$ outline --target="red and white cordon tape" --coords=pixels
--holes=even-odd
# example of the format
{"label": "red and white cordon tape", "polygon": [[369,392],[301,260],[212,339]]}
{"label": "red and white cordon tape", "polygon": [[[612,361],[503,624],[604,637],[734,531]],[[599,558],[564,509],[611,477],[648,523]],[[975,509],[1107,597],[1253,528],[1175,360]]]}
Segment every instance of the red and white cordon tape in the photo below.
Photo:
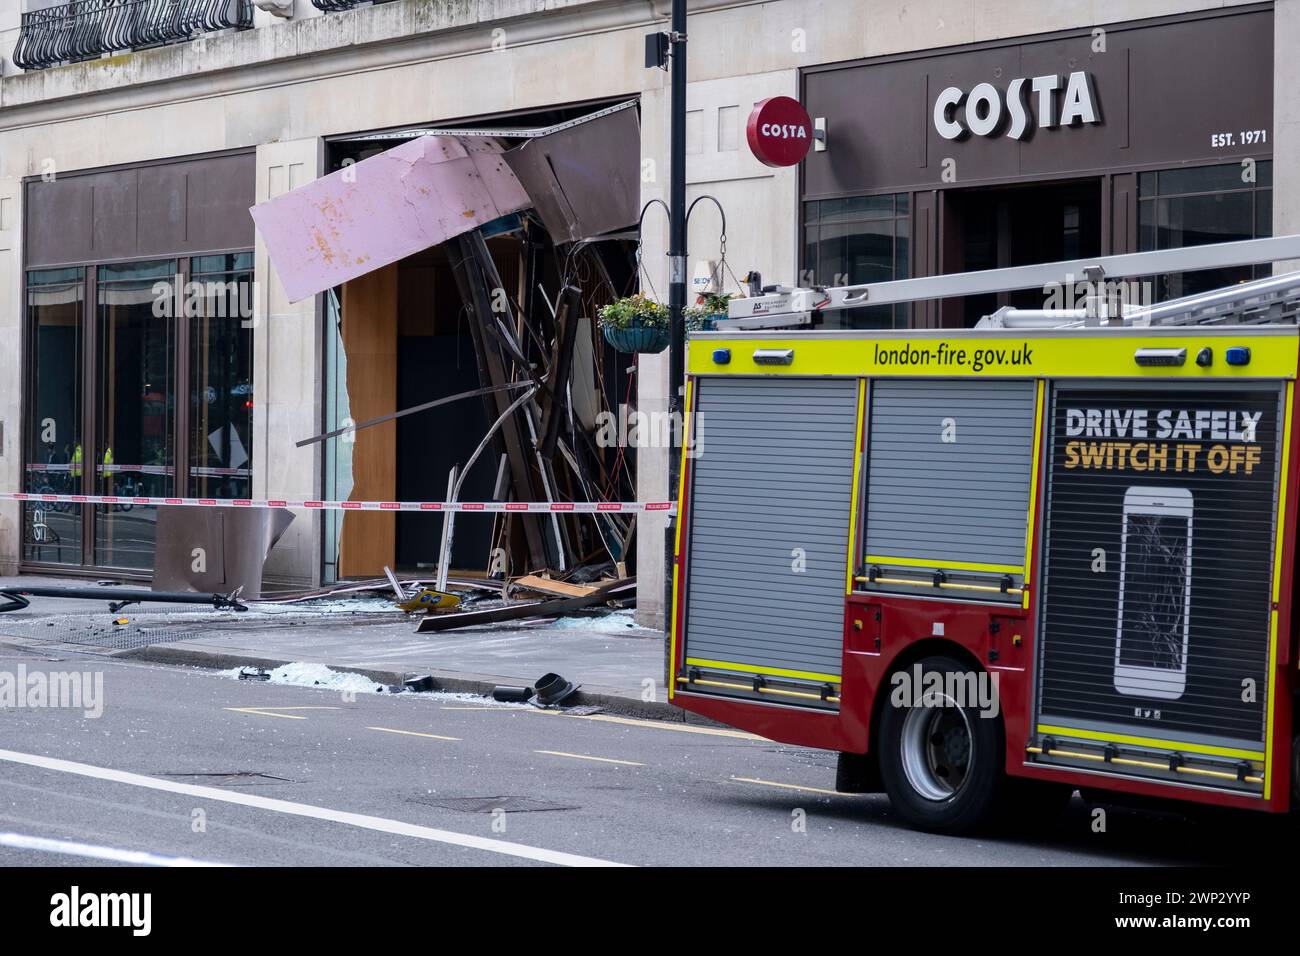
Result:
{"label": "red and white cordon tape", "polygon": [[34,503],[109,504],[140,506],[226,507],[241,508],[297,508],[313,510],[434,512],[609,513],[676,512],[676,502],[407,502],[385,501],[339,501],[288,499],[236,499],[124,496],[103,496],[27,493],[0,493],[0,499]]}
{"label": "red and white cordon tape", "polygon": [[[94,465],[98,474],[109,476],[115,473],[138,473],[171,477],[175,471],[173,467],[135,464]],[[191,475],[206,476],[231,476],[246,477],[251,476],[252,470],[247,468],[205,467],[192,467],[188,470]],[[82,469],[81,464],[64,463],[60,464],[28,464],[25,471],[44,473],[75,473],[79,476]]]}

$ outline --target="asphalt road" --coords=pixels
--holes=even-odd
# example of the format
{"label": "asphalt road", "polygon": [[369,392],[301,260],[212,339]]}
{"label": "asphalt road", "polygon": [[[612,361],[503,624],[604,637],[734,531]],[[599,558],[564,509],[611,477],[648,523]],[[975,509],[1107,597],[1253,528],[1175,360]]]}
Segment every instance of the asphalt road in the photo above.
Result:
{"label": "asphalt road", "polygon": [[538,865],[601,862],[637,865],[1115,865],[1240,863],[1243,844],[1258,846],[1279,828],[1241,815],[1198,817],[1108,809],[1105,832],[1094,831],[1092,810],[1078,798],[1056,823],[990,837],[952,838],[916,833],[899,823],[883,796],[834,795],[834,755],[773,744],[735,732],[603,715],[570,716],[446,695],[343,695],[338,692],[234,680],[207,672],[63,653],[53,661],[39,651],[0,646],[0,671],[101,671],[105,709],[97,720],[71,709],[0,709],[0,866],[129,862],[126,852],[238,865]]}

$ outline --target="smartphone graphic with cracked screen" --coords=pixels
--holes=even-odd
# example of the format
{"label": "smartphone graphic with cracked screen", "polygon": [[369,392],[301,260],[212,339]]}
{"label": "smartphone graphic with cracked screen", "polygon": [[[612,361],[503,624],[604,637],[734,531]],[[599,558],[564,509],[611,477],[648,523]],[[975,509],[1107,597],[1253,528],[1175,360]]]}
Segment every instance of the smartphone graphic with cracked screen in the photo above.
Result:
{"label": "smartphone graphic with cracked screen", "polygon": [[1193,545],[1193,494],[1185,488],[1130,487],[1124,497],[1114,682],[1115,690],[1128,695],[1171,700],[1181,698],[1186,688]]}

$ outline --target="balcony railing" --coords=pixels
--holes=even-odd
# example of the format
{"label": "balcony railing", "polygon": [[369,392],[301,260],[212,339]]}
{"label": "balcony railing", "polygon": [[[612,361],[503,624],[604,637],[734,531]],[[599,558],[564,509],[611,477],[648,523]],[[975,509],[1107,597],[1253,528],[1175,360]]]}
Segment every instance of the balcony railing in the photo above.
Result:
{"label": "balcony railing", "polygon": [[231,28],[247,29],[253,26],[253,0],[72,0],[68,3],[22,14],[19,40],[12,57],[15,64],[25,70],[38,69],[64,62],[86,59],[112,52],[185,41],[207,32]]}

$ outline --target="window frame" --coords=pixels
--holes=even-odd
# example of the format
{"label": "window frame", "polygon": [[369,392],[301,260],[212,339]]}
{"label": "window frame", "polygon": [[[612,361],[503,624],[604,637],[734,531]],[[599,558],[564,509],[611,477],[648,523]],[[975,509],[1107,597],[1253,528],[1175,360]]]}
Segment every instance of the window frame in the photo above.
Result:
{"label": "window frame", "polygon": [[[801,200],[799,204],[799,284],[837,285],[836,277],[820,274],[820,233],[824,228],[887,223],[891,224],[890,274],[892,280],[910,278],[914,259],[912,214],[914,205],[912,193],[905,190],[839,197]],[[911,303],[857,309],[847,328],[906,328],[910,326]],[[846,202],[891,199],[889,212],[883,215],[870,210],[842,215],[824,216],[824,206]],[[885,326],[852,322],[855,317],[863,320],[878,308],[890,309],[890,324]],[[809,248],[817,249],[818,263],[808,263]],[[904,260],[900,271],[900,258]],[[900,257],[900,241],[903,253]]]}
{"label": "window frame", "polygon": [[[1188,248],[1188,246],[1162,246],[1159,242],[1159,220],[1160,204],[1168,201],[1249,194],[1251,201],[1249,238],[1267,238],[1273,235],[1271,216],[1266,224],[1267,232],[1261,232],[1260,208],[1261,194],[1266,194],[1271,212],[1275,187],[1272,156],[1256,160],[1254,181],[1223,189],[1198,189],[1164,192],[1160,189],[1162,177],[1177,172],[1216,169],[1241,170],[1241,162],[1213,163],[1145,170],[1137,173],[1135,182],[1136,218],[1135,251],[1140,252],[1171,248]],[[1152,284],[1152,304],[1178,297],[1157,295],[1162,284],[1167,287],[1169,278],[1219,270],[1198,270],[1191,272],[1165,273],[1146,277],[1142,280]],[[1144,212],[1152,211],[1154,224],[1153,245],[1148,248],[1144,243]],[[1272,276],[1272,267],[1265,264],[1248,267],[1251,280]],[[1154,183],[1154,191],[1143,190],[1150,183]],[[1180,295],[1195,294],[1184,290]],[[1260,183],[1261,176],[1266,179],[1265,185]]]}

